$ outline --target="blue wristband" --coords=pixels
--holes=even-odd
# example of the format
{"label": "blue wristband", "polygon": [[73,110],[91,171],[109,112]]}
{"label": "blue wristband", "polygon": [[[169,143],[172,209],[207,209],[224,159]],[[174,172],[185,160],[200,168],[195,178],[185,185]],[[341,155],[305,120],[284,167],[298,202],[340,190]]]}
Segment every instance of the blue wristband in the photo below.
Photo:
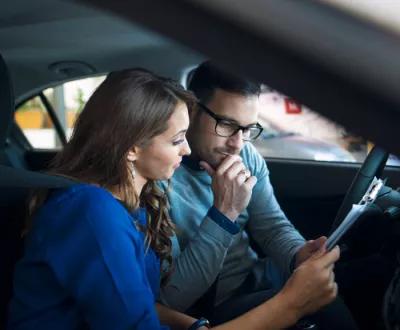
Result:
{"label": "blue wristband", "polygon": [[188,329],[189,330],[194,330],[199,329],[199,328],[204,326],[208,328],[210,328],[210,324],[208,320],[207,319],[202,317],[193,323]]}

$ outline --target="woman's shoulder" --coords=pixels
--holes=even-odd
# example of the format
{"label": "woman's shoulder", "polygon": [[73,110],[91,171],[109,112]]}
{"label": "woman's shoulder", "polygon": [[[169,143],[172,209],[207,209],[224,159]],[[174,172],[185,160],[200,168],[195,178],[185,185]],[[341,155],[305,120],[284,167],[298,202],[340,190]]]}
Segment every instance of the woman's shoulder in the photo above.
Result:
{"label": "woman's shoulder", "polygon": [[130,215],[111,193],[103,188],[88,184],[78,184],[71,187],[53,190],[44,205],[40,208],[35,216],[36,223],[41,227],[45,226],[45,231],[58,232],[68,230],[75,228],[80,231],[84,231],[97,232],[100,236],[105,236],[123,231],[137,231],[132,224]]}
{"label": "woman's shoulder", "polygon": [[107,216],[109,214],[117,215],[118,213],[125,214],[125,210],[110,192],[103,188],[89,184],[77,184],[70,187],[66,188],[52,190],[44,206],[44,209],[51,210],[57,210],[57,212],[64,212],[69,213],[71,212],[85,214],[94,214],[101,217]]}
{"label": "woman's shoulder", "polygon": [[115,199],[112,194],[105,189],[91,184],[81,183],[65,188],[59,188],[52,190],[49,196],[48,202],[58,204],[73,201],[82,201],[88,203],[94,202],[98,203],[99,201],[106,202],[115,202]]}

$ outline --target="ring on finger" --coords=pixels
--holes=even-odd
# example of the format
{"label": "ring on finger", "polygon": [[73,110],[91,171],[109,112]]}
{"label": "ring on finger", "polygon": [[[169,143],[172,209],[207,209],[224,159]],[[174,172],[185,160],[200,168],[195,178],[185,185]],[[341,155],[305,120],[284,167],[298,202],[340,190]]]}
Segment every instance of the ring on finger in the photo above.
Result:
{"label": "ring on finger", "polygon": [[244,169],[240,172],[238,173],[240,174],[244,174],[247,180],[251,175],[250,172],[248,169]]}

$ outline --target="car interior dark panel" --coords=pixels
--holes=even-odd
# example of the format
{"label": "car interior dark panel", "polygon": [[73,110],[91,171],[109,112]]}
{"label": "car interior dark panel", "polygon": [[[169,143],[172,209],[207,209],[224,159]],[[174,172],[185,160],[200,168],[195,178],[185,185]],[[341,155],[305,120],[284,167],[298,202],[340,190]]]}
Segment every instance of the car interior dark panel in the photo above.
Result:
{"label": "car interior dark panel", "polygon": [[30,170],[37,171],[44,171],[49,167],[50,163],[57,153],[57,151],[51,150],[29,150],[25,152],[25,160],[28,165]]}
{"label": "car interior dark panel", "polygon": [[[323,196],[328,197],[334,195],[343,195],[360,167],[360,164],[348,163],[314,162],[310,161],[267,159],[267,163],[270,170],[270,175],[276,191],[278,195],[283,195],[289,198],[306,197],[312,198],[318,196]],[[383,177],[388,179],[388,184],[393,187],[400,187],[400,169],[397,167],[386,167],[383,173]]]}
{"label": "car interior dark panel", "polygon": [[7,308],[12,290],[12,281],[13,269],[16,261],[21,255],[23,246],[23,242],[21,236],[22,229],[24,228],[27,215],[27,199],[34,189],[47,188],[66,187],[74,183],[66,179],[47,175],[7,166],[0,165],[0,212],[1,216],[0,227],[0,261],[2,270],[0,273],[0,303],[0,328],[5,327]]}
{"label": "car interior dark panel", "polygon": [[[358,164],[341,164],[326,162],[327,163],[300,161],[292,161],[272,159],[267,159],[267,163],[270,170],[270,176],[279,201],[288,216],[295,225],[305,236],[310,238],[315,237],[320,233],[328,234],[331,230],[332,225],[349,184],[353,179],[360,167]],[[393,187],[400,187],[400,171],[398,167],[386,167],[383,173],[383,177],[387,179],[387,183]]]}
{"label": "car interior dark panel", "polygon": [[0,110],[1,108],[0,117],[0,150],[2,162],[6,162],[5,147],[6,149],[8,135],[9,133],[12,120],[11,119],[13,115],[14,111],[14,96],[12,86],[12,84],[7,66],[1,54],[0,55],[0,86],[3,86],[0,89]]}
{"label": "car interior dark panel", "polygon": [[21,256],[22,248],[22,243],[20,239],[20,234],[24,224],[22,220],[25,218],[26,213],[24,208],[25,202],[28,196],[28,190],[19,188],[8,188],[1,186],[0,189],[0,204],[1,220],[0,224],[1,228],[0,235],[0,259],[2,271],[0,273],[0,288],[2,293],[0,299],[0,326],[3,330],[6,324],[9,299],[10,299],[12,291],[12,279],[14,266],[17,259]]}
{"label": "car interior dark panel", "polygon": [[329,236],[337,211],[343,199],[344,195],[339,195],[337,196],[333,196],[321,198],[311,198],[303,197],[305,198],[288,199],[283,196],[277,196],[278,200],[288,217],[298,230],[308,239],[312,239],[321,235]]}

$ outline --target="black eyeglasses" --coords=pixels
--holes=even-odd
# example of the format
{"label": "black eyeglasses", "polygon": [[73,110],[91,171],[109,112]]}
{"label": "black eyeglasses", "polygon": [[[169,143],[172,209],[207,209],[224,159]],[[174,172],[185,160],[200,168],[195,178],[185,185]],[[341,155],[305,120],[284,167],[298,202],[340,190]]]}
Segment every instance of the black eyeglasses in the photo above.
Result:
{"label": "black eyeglasses", "polygon": [[201,103],[198,103],[199,107],[216,121],[215,129],[215,133],[219,136],[224,137],[230,137],[236,134],[241,130],[243,134],[243,141],[253,141],[257,139],[263,131],[263,127],[258,123],[246,126],[242,126],[234,123],[226,119],[219,116],[209,109],[208,107]]}

